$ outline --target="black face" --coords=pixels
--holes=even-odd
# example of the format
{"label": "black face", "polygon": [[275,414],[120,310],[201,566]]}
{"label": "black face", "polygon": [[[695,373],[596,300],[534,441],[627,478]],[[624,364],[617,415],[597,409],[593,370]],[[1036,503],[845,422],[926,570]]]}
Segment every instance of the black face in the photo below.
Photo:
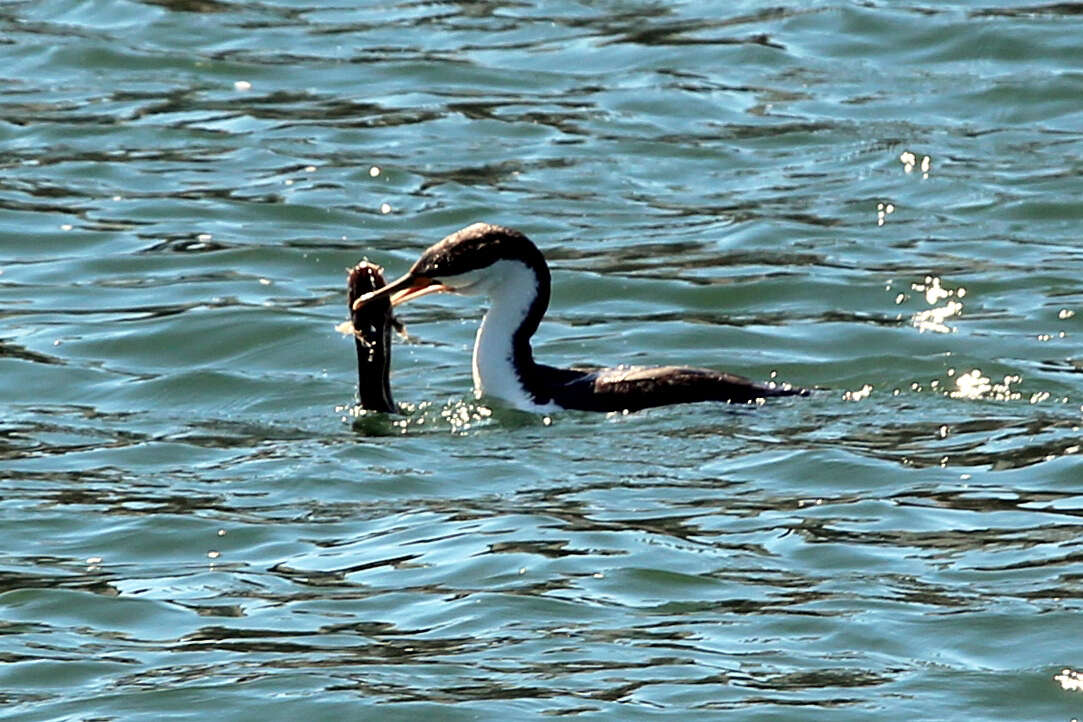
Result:
{"label": "black face", "polygon": [[518,260],[534,268],[545,265],[543,256],[534,244],[522,233],[514,229],[481,223],[476,223],[448,236],[425,251],[411,269],[410,275],[436,279],[456,276],[487,267],[501,260]]}

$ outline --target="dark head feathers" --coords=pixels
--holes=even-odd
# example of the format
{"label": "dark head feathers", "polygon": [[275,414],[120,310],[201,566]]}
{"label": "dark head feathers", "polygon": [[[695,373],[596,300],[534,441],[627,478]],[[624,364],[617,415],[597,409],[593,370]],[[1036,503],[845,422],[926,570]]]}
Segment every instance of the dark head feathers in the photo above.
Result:
{"label": "dark head feathers", "polygon": [[539,249],[523,234],[515,229],[483,223],[475,223],[452,234],[427,249],[409,271],[411,275],[438,279],[442,277],[455,276],[487,267],[501,260],[516,260],[536,269],[545,267],[544,257]]}

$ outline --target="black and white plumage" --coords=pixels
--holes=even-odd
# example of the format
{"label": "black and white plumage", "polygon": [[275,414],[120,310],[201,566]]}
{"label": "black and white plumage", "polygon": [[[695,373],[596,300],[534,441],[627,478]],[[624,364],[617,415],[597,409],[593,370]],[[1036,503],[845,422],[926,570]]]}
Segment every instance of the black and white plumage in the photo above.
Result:
{"label": "black and white plumage", "polygon": [[496,397],[524,411],[547,412],[559,410],[628,411],[671,404],[709,401],[749,403],[776,396],[807,395],[809,391],[788,386],[761,385],[737,375],[699,368],[669,366],[657,367],[622,367],[599,370],[562,369],[535,362],[530,344],[550,301],[551,274],[542,253],[521,231],[479,222],[448,236],[425,251],[405,276],[354,301],[354,310],[389,296],[393,306],[435,292],[452,292],[465,295],[487,295],[491,303],[478,331],[473,354],[473,375],[476,395]]}

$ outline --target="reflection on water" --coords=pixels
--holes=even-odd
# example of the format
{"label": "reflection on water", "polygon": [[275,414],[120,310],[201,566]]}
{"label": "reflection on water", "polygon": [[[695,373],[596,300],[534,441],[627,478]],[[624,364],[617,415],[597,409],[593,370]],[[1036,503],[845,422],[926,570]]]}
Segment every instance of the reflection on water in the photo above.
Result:
{"label": "reflection on water", "polygon": [[[949,318],[961,315],[963,308],[961,300],[966,294],[966,289],[962,287],[951,289],[943,288],[940,278],[927,276],[923,283],[911,283],[911,290],[923,293],[926,303],[934,307],[929,309],[915,313],[911,322],[918,330],[923,332],[928,331],[940,333],[952,333],[956,330],[945,323]],[[896,299],[897,304],[906,298],[901,294]],[[941,301],[947,301],[941,306],[936,306]]]}
{"label": "reflection on water", "polygon": [[1060,684],[1063,689],[1070,691],[1083,691],[1083,674],[1077,671],[1066,668],[1053,677]]}
{"label": "reflection on water", "polygon": [[[959,374],[955,379],[956,389],[948,393],[954,398],[976,399],[987,398],[1000,401],[1017,400],[1021,398],[1021,393],[1012,391],[1011,384],[1020,382],[1022,378],[1017,375],[1006,375],[1001,382],[995,384],[978,369],[973,369],[966,373]],[[1048,398],[1048,394],[1041,392],[1032,397],[1032,402],[1043,401]],[[955,369],[948,369],[948,376],[955,376]]]}

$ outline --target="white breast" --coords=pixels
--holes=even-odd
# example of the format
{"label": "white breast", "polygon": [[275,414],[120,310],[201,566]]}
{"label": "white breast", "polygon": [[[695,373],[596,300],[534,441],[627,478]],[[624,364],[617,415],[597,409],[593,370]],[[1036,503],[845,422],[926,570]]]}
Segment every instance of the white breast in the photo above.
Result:
{"label": "white breast", "polygon": [[488,293],[491,304],[479,328],[474,347],[472,368],[476,395],[498,397],[516,408],[536,412],[545,412],[559,410],[554,404],[536,405],[522,385],[513,364],[512,336],[525,318],[536,295],[536,280],[532,271],[525,265],[517,261],[501,260],[486,269],[485,278],[469,291]]}

